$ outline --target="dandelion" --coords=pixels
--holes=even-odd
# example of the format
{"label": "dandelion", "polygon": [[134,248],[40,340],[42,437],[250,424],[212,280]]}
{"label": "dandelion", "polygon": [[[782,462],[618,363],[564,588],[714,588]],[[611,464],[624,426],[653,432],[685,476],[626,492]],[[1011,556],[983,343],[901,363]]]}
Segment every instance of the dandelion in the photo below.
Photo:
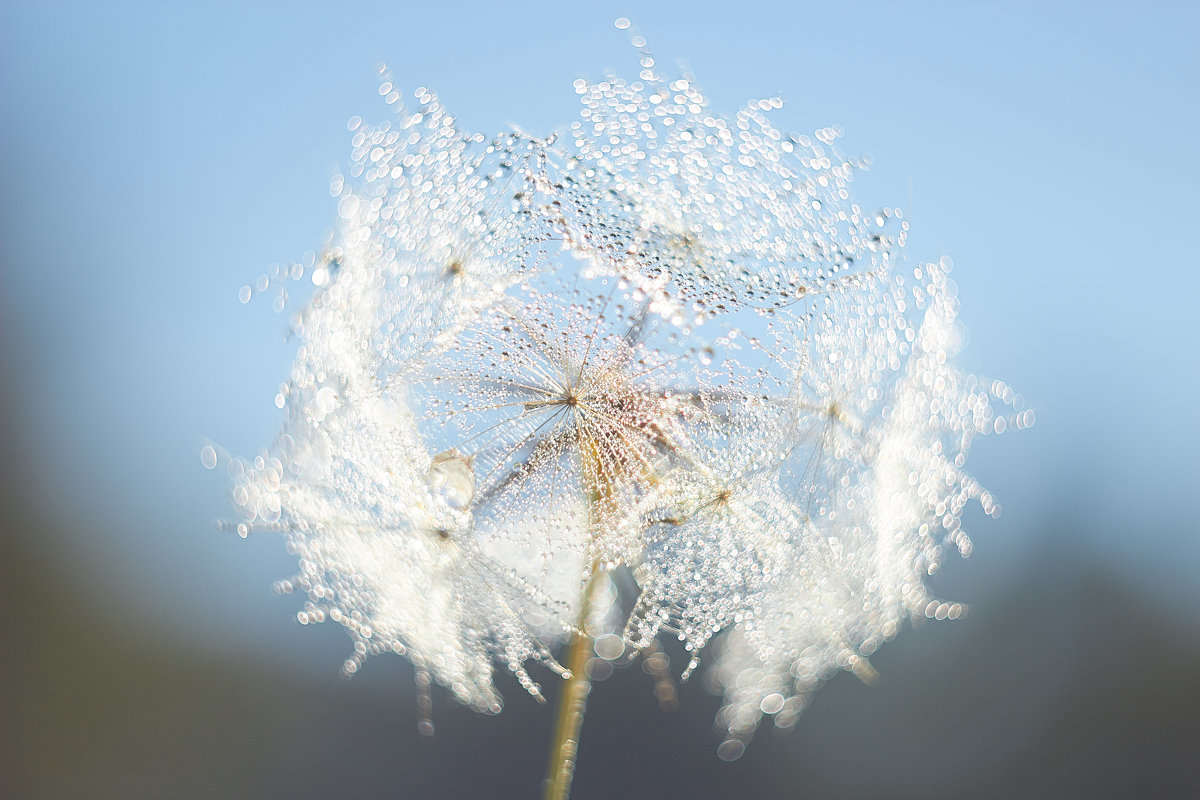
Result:
{"label": "dandelion", "polygon": [[[956,618],[963,609],[931,596],[925,584],[949,552],[970,553],[959,518],[971,500],[994,514],[994,499],[962,470],[973,437],[1033,422],[1009,387],[960,373],[951,365],[960,340],[948,261],[903,267],[908,225],[899,210],[864,211],[848,191],[859,164],[838,154],[832,127],[810,136],[782,134],[767,119],[780,100],[757,100],[729,119],[714,113],[690,77],[665,78],[642,43],[640,80],[576,81],[582,118],[558,136],[543,140],[518,131],[490,138],[461,132],[434,95],[422,88],[407,109],[385,71],[380,89],[394,116],[376,125],[352,119],[353,155],[348,174],[333,180],[340,225],[311,274],[318,291],[295,319],[298,358],[278,397],[287,418],[278,441],[252,461],[204,452],[206,467],[224,463],[232,476],[239,531],[278,530],[299,559],[299,573],[279,587],[308,595],[301,622],[332,620],[348,628],[355,644],[345,670],[355,672],[367,655],[389,651],[407,656],[417,669],[422,731],[432,732],[429,686],[434,681],[480,712],[501,710],[491,673],[498,661],[538,700],[535,666],[564,679],[546,796],[567,797],[588,691],[588,660],[640,653],[658,682],[668,681],[658,639],[676,636],[689,654],[684,681],[716,650],[709,676],[723,694],[721,758],[738,757],[764,716],[790,727],[817,685],[841,669],[872,679],[869,656],[911,617]],[[635,602],[622,607],[614,583],[634,588]]]}

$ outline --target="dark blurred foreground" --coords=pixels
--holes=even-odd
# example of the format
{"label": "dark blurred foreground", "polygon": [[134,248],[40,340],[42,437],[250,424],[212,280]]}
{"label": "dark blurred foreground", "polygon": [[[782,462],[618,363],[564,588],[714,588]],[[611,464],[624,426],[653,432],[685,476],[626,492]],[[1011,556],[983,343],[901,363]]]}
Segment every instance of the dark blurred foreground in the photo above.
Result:
{"label": "dark blurred foreground", "polygon": [[[924,624],[876,654],[882,680],[871,688],[844,674],[827,684],[790,736],[763,730],[740,761],[728,765],[717,760],[711,724],[717,701],[698,686],[684,687],[678,713],[659,712],[641,669],[627,669],[596,685],[584,730],[574,798],[747,798],[1200,797],[1200,649],[1196,636],[1124,590],[1115,576],[1050,557],[1007,596],[989,598],[958,624]],[[333,628],[312,631],[314,656],[328,659],[328,677],[310,679],[266,661],[245,663],[123,625],[73,588],[28,542],[40,532],[10,493],[3,521],[3,754],[0,795],[9,798],[375,797],[416,798],[536,798],[552,712],[531,702],[510,679],[501,681],[509,705],[499,717],[476,716],[439,693],[435,698],[436,739],[422,741],[416,734],[411,671],[400,658],[378,658],[350,682],[335,676],[337,658],[349,642]]]}

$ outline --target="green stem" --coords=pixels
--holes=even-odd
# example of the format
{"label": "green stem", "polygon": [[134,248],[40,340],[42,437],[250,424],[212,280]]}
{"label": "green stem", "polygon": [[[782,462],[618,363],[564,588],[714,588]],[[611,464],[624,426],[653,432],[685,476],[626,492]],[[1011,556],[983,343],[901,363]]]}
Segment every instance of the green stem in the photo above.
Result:
{"label": "green stem", "polygon": [[596,570],[593,569],[583,594],[577,633],[573,634],[567,653],[566,667],[570,673],[558,701],[554,738],[552,743],[547,774],[545,800],[568,800],[578,751],[580,732],[591,687],[587,669],[593,643],[586,631]]}

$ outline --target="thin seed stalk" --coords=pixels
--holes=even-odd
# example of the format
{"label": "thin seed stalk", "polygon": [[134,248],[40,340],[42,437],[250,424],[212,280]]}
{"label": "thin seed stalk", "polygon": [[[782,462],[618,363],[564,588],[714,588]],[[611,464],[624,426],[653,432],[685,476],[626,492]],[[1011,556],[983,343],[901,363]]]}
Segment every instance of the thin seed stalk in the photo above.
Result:
{"label": "thin seed stalk", "polygon": [[[587,672],[593,644],[587,630],[596,580],[600,572],[599,561],[592,561],[583,591],[577,628],[568,647],[566,668],[571,673],[559,698],[546,782],[545,800],[568,800],[578,753],[580,734],[591,684]],[[581,467],[585,482],[589,486],[588,499],[589,527],[594,537],[604,509],[612,504],[615,495],[611,472],[606,470],[599,444],[587,436],[579,441]]]}
{"label": "thin seed stalk", "polygon": [[592,638],[586,634],[586,625],[591,606],[591,597],[595,574],[594,568],[584,590],[577,633],[573,635],[568,650],[566,666],[570,673],[558,701],[554,737],[551,746],[545,796],[546,800],[567,800],[569,794],[578,752],[580,734],[591,686],[587,671],[588,662],[592,648]]}

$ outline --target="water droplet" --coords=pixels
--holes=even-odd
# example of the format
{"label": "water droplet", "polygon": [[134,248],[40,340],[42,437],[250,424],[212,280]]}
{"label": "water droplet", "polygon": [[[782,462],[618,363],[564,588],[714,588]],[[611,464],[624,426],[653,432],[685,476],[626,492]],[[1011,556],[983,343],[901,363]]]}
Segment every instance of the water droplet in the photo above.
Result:
{"label": "water droplet", "polygon": [[624,653],[624,643],[620,637],[613,634],[605,634],[596,639],[593,646],[596,655],[602,659],[609,661],[615,660],[621,657]]}
{"label": "water droplet", "polygon": [[450,508],[463,509],[469,506],[475,494],[475,478],[470,459],[461,454],[456,450],[452,449],[435,456],[431,463],[428,479],[429,487],[445,499]]}
{"label": "water droplet", "polygon": [[730,762],[738,760],[744,754],[745,748],[745,743],[737,739],[727,739],[720,744],[717,749],[717,755],[723,761]]}

